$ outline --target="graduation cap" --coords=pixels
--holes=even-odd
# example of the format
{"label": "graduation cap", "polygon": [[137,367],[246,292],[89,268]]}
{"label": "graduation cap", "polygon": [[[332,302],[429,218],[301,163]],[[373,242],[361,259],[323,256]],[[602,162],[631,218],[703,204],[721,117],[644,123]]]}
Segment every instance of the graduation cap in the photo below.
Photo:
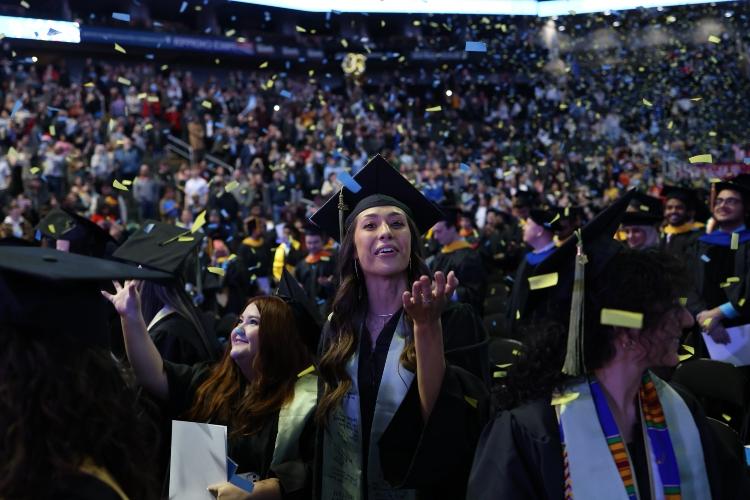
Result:
{"label": "graduation cap", "polygon": [[370,208],[382,206],[396,206],[405,212],[415,223],[421,234],[425,233],[437,222],[443,219],[440,210],[432,203],[379,154],[373,157],[352,179],[343,179],[344,187],[334,195],[317,211],[309,218],[313,223],[340,242],[347,229],[359,213]]}
{"label": "graduation cap", "polygon": [[553,232],[561,228],[559,224],[560,217],[558,213],[554,211],[542,209],[531,209],[529,212],[529,218],[538,225],[541,226],[547,230]]}
{"label": "graduation cap", "polygon": [[663,205],[661,199],[639,192],[634,192],[632,200],[627,208],[626,212],[635,212],[654,216],[663,217]]}
{"label": "graduation cap", "polygon": [[633,212],[626,212],[623,216],[621,223],[622,226],[641,226],[656,225],[662,222],[663,217],[655,214],[632,211]]}
{"label": "graduation cap", "polygon": [[299,282],[284,268],[278,288],[275,295],[283,299],[292,309],[300,336],[311,353],[316,353],[321,332],[324,323],[317,307],[308,296]]}
{"label": "graduation cap", "polygon": [[613,238],[628,205],[635,195],[632,189],[605,209],[576,233],[577,237],[572,237],[536,267],[535,276],[558,272],[558,283],[545,299],[554,307],[564,306],[570,299],[568,344],[563,373],[575,376],[583,374],[585,370],[583,355],[583,307],[585,295],[584,279],[595,278],[602,275],[608,262],[625,247]]}
{"label": "graduation cap", "polygon": [[745,202],[750,198],[750,174],[740,174],[729,180],[715,183],[712,186],[716,194],[725,189],[733,190],[739,192]]}
{"label": "graduation cap", "polygon": [[529,208],[536,205],[538,201],[538,195],[533,192],[525,190],[518,190],[513,198],[512,203],[513,208],[529,207]]}
{"label": "graduation cap", "polygon": [[109,253],[116,244],[115,240],[110,236],[108,232],[100,227],[94,222],[71,211],[55,208],[50,211],[38,224],[35,229],[39,231],[45,236],[55,240],[63,240],[71,242],[70,252],[97,257],[102,257]]}
{"label": "graduation cap", "polygon": [[108,319],[112,310],[108,301],[101,295],[100,290],[111,285],[110,280],[136,279],[141,280],[163,280],[171,278],[168,274],[113,261],[37,247],[1,246],[0,251],[0,331],[5,327],[12,327],[34,335],[63,336],[86,346],[107,348],[109,337]]}
{"label": "graduation cap", "polygon": [[200,245],[203,233],[196,233],[164,223],[153,221],[146,221],[142,227],[132,235],[113,253],[113,257],[165,272],[177,278],[183,268],[183,264],[187,257]]}

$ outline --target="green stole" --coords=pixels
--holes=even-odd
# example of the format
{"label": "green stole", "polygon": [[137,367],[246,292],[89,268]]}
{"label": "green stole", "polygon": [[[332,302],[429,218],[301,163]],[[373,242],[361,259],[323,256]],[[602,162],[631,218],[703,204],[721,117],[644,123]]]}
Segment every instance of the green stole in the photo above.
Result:
{"label": "green stole", "polygon": [[[395,489],[386,482],[380,465],[379,440],[403,401],[416,375],[400,365],[400,357],[410,333],[402,314],[390,344],[381,382],[378,391],[370,437],[362,437],[361,429],[360,398],[358,388],[358,368],[359,350],[347,363],[346,369],[352,384],[340,407],[335,410],[324,433],[321,498],[328,500],[360,500],[363,496],[363,491],[366,487],[368,500],[412,500],[416,498],[416,490]],[[363,486],[362,459],[362,438],[369,438],[367,484]],[[362,335],[362,326],[360,328],[357,346]]]}
{"label": "green stole", "polygon": [[[583,379],[568,386],[565,392],[559,397],[560,403],[555,405],[565,437],[565,448],[569,465],[569,479],[573,498],[586,500],[602,498],[603,491],[608,499],[628,500],[621,475],[614,461],[601,427],[587,380]],[[664,414],[678,465],[682,498],[689,499],[710,499],[711,495],[700,436],[692,414],[680,395],[664,381],[651,374]],[[649,443],[644,443],[648,454],[652,448]],[[652,476],[658,479],[659,471],[654,469]],[[657,489],[657,498],[664,498],[662,492]],[[651,454],[651,463],[655,463]]]}
{"label": "green stole", "polygon": [[299,455],[299,440],[307,420],[312,417],[317,404],[317,375],[310,373],[299,378],[295,385],[293,399],[281,407],[279,414],[277,435],[271,465],[273,466],[285,462],[297,459]]}

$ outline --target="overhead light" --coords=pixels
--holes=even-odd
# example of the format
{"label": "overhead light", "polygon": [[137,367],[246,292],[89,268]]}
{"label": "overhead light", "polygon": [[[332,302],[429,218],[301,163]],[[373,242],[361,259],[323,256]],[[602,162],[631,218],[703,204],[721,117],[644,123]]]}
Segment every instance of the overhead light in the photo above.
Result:
{"label": "overhead light", "polygon": [[280,106],[277,104],[273,106],[274,111],[278,112],[280,110]]}
{"label": "overhead light", "polygon": [[449,97],[451,97],[453,94],[453,92],[449,89],[445,91],[445,95]]}

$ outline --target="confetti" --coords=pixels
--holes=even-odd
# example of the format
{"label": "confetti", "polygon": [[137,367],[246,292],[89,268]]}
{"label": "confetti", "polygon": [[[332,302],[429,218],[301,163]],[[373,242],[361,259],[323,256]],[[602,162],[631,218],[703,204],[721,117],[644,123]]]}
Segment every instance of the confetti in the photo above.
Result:
{"label": "confetti", "polygon": [[205,108],[210,109],[212,108],[212,104],[211,102],[207,100],[203,100],[201,104],[201,106]]}
{"label": "confetti", "polygon": [[732,418],[729,414],[723,413],[721,414],[722,418],[728,422],[732,420]]}
{"label": "confetti", "polygon": [[195,238],[191,236],[182,236],[178,238],[178,242],[191,242],[195,240]]}
{"label": "confetti", "polygon": [[225,192],[230,192],[238,188],[240,184],[237,180],[231,180],[225,187]]}
{"label": "confetti", "polygon": [[738,304],[740,307],[744,306],[744,305],[746,301],[746,299],[745,298],[741,298],[738,302]]}
{"label": "confetti", "polygon": [[487,52],[487,47],[485,42],[469,41],[465,41],[465,52]]}
{"label": "confetti", "polygon": [[307,30],[305,28],[298,25],[296,26],[295,27],[296,31],[300,33],[305,33]]}
{"label": "confetti", "polygon": [[160,71],[165,71],[167,70],[169,66],[167,64],[163,64],[165,65],[162,65],[160,69],[162,70]]}
{"label": "confetti", "polygon": [[313,365],[311,365],[299,373],[297,374],[297,378],[300,378],[304,376],[314,372],[315,370],[315,366]]}
{"label": "confetti", "polygon": [[225,32],[225,36],[230,37],[232,37],[236,32],[236,30],[235,29],[231,29]]}
{"label": "confetti", "polygon": [[442,106],[438,105],[438,106],[431,107],[426,109],[426,112],[438,112],[442,111]]}
{"label": "confetti", "polygon": [[122,77],[118,77],[117,82],[121,84],[126,86],[130,86],[131,85],[131,81],[129,79]]}
{"label": "confetti", "polygon": [[211,273],[216,274],[220,276],[225,276],[225,271],[223,268],[219,267],[210,266],[206,269]]}
{"label": "confetti", "polygon": [[183,1],[180,7],[179,12],[180,13],[184,13],[188,6],[188,2],[187,1]]}
{"label": "confetti", "polygon": [[570,392],[564,394],[558,395],[554,395],[551,399],[551,405],[554,406],[563,405],[572,402],[580,396],[580,393],[576,392]]}
{"label": "confetti", "polygon": [[679,300],[679,304],[683,307],[685,307],[687,304],[687,297],[680,297]]}
{"label": "confetti", "polygon": [[30,171],[32,175],[36,175],[41,169],[38,167],[32,167],[31,166]]}
{"label": "confetti", "polygon": [[21,0],[20,3],[20,5],[26,9],[28,9],[30,8],[30,4],[24,0]]}
{"label": "confetti", "polygon": [[84,85],[84,87],[93,87],[96,85],[92,82],[86,82]]}
{"label": "confetti", "polygon": [[265,61],[259,65],[260,70],[261,69],[265,69],[264,68],[268,67],[269,63],[268,61]]}
{"label": "confetti", "polygon": [[348,172],[342,170],[338,176],[338,180],[342,182],[343,185],[353,193],[356,193],[360,191],[362,187]]}
{"label": "confetti", "polygon": [[708,41],[712,43],[717,44],[721,43],[721,39],[718,37],[714,35],[710,35],[708,38]]}
{"label": "confetti", "polygon": [[148,95],[146,94],[148,93],[142,92],[144,93],[139,93],[137,96],[138,99],[141,100],[146,99]]}
{"label": "confetti", "polygon": [[694,347],[687,345],[683,344],[682,347],[685,351],[691,354],[694,354],[695,352],[695,351]]}
{"label": "confetti", "polygon": [[[739,233],[735,232],[733,232],[731,236],[730,249],[733,250],[737,250],[739,245]],[[731,282],[728,278],[727,282]],[[737,281],[739,281],[739,278],[737,278]]]}
{"label": "confetti", "polygon": [[504,378],[508,375],[506,371],[494,371],[493,374],[493,378]]}
{"label": "confetti", "polygon": [[468,396],[464,396],[465,401],[471,406],[474,408],[477,408],[478,402],[478,400],[474,398],[472,398]]}
{"label": "confetti", "polygon": [[703,262],[709,263],[712,260],[706,255],[704,254],[700,257]]}
{"label": "confetti", "polygon": [[114,49],[118,52],[125,54],[127,53],[125,49],[117,43],[114,43]]}
{"label": "confetti", "polygon": [[147,99],[148,102],[152,103],[159,102],[159,97],[157,96],[149,96]]}
{"label": "confetti", "polygon": [[193,224],[192,225],[190,232],[193,233],[197,232],[206,222],[206,211],[204,210],[197,216]]}
{"label": "confetti", "polygon": [[603,325],[615,326],[627,328],[641,329],[643,326],[643,314],[635,312],[613,309],[602,308],[600,322]]}
{"label": "confetti", "polygon": [[558,272],[546,274],[536,276],[532,276],[528,278],[530,290],[535,290],[547,288],[555,286],[558,284]]}
{"label": "confetti", "polygon": [[19,99],[17,99],[14,104],[11,113],[11,119],[15,114],[16,112],[22,108],[23,104],[21,100]]}
{"label": "confetti", "polygon": [[120,21],[127,22],[129,23],[131,19],[129,14],[116,12],[112,12],[112,18]]}
{"label": "confetti", "polygon": [[133,181],[129,179],[124,179],[123,181],[122,179],[122,184],[126,186],[128,186],[132,185]]}
{"label": "confetti", "polygon": [[50,125],[49,127],[49,131],[50,135],[55,136],[56,134],[56,130],[54,125]]}
{"label": "confetti", "polygon": [[119,181],[115,179],[113,182],[113,187],[116,189],[124,191],[128,191],[128,188]]}
{"label": "confetti", "polygon": [[697,163],[712,163],[712,155],[710,154],[703,154],[699,155],[693,156],[689,158],[689,162],[692,164]]}
{"label": "confetti", "polygon": [[652,107],[653,105],[650,101],[645,98],[643,98],[642,101],[643,104],[648,107]]}
{"label": "confetti", "polygon": [[48,227],[48,231],[53,234],[57,233],[56,232],[56,230],[54,224],[49,224]]}

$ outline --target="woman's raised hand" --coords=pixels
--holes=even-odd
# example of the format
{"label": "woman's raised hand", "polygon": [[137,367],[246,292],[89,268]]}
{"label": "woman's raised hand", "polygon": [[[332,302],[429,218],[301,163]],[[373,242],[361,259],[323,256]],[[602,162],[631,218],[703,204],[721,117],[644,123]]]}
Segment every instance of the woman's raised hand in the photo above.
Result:
{"label": "woman's raised hand", "polygon": [[418,280],[413,283],[411,292],[405,291],[402,296],[403,305],[405,310],[416,324],[436,323],[439,319],[446,304],[451,298],[459,283],[453,271],[449,272],[447,279],[443,272],[439,271],[434,274],[434,282],[430,280],[428,276],[424,275]]}
{"label": "woman's raised hand", "polygon": [[140,302],[140,296],[137,287],[139,282],[135,280],[126,280],[123,285],[116,281],[112,281],[115,288],[115,294],[111,294],[105,291],[101,291],[102,295],[110,301],[114,306],[118,314],[122,317],[134,318],[139,314],[141,309]]}

